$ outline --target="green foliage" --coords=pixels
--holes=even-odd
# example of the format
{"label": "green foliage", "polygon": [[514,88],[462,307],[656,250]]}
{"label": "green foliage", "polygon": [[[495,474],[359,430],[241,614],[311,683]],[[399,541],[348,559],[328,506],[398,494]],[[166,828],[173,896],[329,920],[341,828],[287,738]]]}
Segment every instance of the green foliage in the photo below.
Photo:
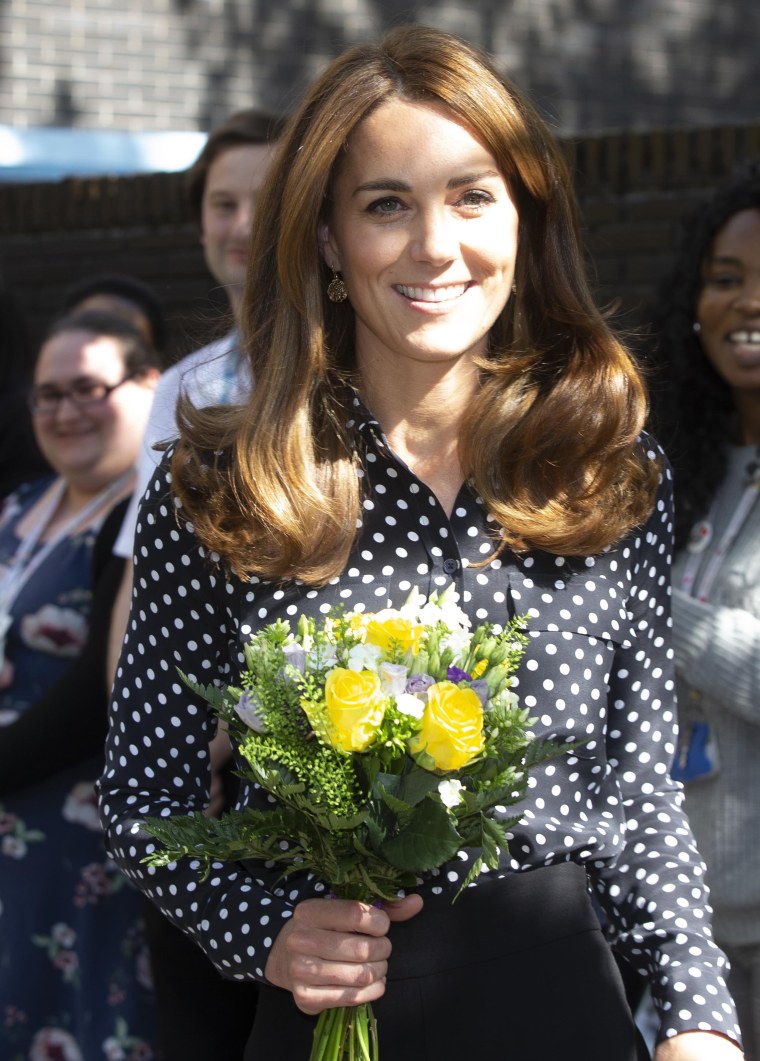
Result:
{"label": "green foliage", "polygon": [[[244,646],[246,667],[237,686],[200,685],[182,674],[182,680],[224,720],[243,761],[240,775],[274,797],[273,804],[229,812],[218,820],[201,814],[146,820],[145,827],[162,846],[145,860],[158,867],[184,857],[196,860],[205,876],[215,862],[263,860],[278,867],[283,878],[308,870],[327,883],[335,894],[346,897],[390,899],[417,883],[419,876],[441,867],[463,849],[477,854],[464,888],[486,867],[494,870],[508,850],[508,831],[516,822],[493,809],[514,807],[526,796],[529,772],[572,746],[533,740],[528,712],[519,706],[510,686],[527,641],[521,617],[496,634],[488,623],[472,632],[449,592],[431,599],[420,613],[423,630],[418,652],[393,637],[382,651],[365,646],[360,617],[337,610],[319,621],[301,616],[294,635],[289,622],[280,620],[265,627]],[[334,666],[359,669],[383,664],[425,682],[450,681],[449,668],[455,666],[459,683],[487,689],[488,701],[483,714],[484,751],[459,771],[443,772],[424,750],[412,757],[407,747],[420,730],[424,702],[404,694],[418,710],[389,692],[382,719],[366,751],[349,753],[332,745],[325,698],[325,678]],[[446,788],[446,800],[439,786],[453,778],[461,787]],[[423,606],[425,599],[413,594],[413,606]]]}

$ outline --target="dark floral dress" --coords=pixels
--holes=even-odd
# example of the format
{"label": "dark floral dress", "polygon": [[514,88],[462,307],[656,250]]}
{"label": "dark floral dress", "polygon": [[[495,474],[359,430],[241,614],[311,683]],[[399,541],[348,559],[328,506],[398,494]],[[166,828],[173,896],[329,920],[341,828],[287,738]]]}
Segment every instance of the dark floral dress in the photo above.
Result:
{"label": "dark floral dress", "polygon": [[[0,798],[0,1057],[5,1061],[135,1061],[152,1057],[152,995],[148,958],[140,929],[141,899],[106,855],[96,812],[93,783],[103,764],[99,754],[43,780],[35,777],[35,763],[29,762],[29,786]],[[90,529],[62,540],[30,578],[15,601],[6,648],[7,664],[0,679],[0,736],[65,669],[80,652],[86,636],[90,602],[91,560],[98,529]],[[23,489],[7,501],[0,531],[0,571],[17,550],[16,525],[49,484],[45,482]],[[76,703],[60,703],[60,710],[71,715],[71,727],[78,725]]]}

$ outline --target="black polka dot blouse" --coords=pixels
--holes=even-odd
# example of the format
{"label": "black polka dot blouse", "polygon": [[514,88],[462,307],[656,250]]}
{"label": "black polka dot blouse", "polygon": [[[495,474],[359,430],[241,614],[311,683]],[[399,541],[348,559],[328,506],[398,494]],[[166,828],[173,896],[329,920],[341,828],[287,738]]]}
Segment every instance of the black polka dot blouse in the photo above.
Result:
{"label": "black polka dot blouse", "polygon": [[[201,546],[171,491],[166,459],[158,469],[141,506],[135,546],[135,588],[129,624],[115,684],[100,804],[111,851],[125,873],[202,946],[225,976],[262,980],[271,943],[299,900],[326,892],[322,883],[306,875],[278,884],[276,870],[264,864],[220,864],[203,883],[190,859],[158,870],[141,862],[155,844],[139,825],[142,817],[185,813],[206,807],[209,776],[208,743],[216,728],[210,710],[179,681],[178,668],[198,681],[236,682],[243,663],[242,645],[253,630],[275,619],[322,613],[337,602],[370,610],[401,605],[414,585],[426,593],[454,582],[473,624],[528,614],[530,642],[514,689],[536,719],[535,734],[585,741],[581,749],[536,769],[500,875],[573,859],[585,867],[617,948],[649,978],[665,1036],[699,1028],[736,1036],[734,1011],[724,983],[725,959],[711,940],[704,870],[681,806],[681,792],[667,774],[674,747],[675,705],[670,641],[669,568],[671,545],[671,487],[666,474],[648,524],[600,556],[580,558],[537,553],[505,553],[485,566],[474,566],[493,552],[495,524],[468,485],[462,488],[449,518],[431,493],[391,451],[380,429],[357,401],[351,426],[361,458],[364,495],[362,522],[350,560],[342,576],[319,590],[297,583],[241,582]],[[420,884],[420,892],[456,891],[469,859],[463,855]],[[239,803],[256,803],[266,797],[243,785]]]}

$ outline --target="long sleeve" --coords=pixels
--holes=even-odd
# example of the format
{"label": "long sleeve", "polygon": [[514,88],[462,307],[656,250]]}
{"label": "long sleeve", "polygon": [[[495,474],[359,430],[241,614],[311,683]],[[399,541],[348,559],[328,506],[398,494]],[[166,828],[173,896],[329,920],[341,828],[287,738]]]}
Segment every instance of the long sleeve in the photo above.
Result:
{"label": "long sleeve", "polygon": [[711,703],[711,711],[722,710],[731,713],[756,726],[760,725],[760,620],[744,609],[720,606],[713,603],[703,604],[679,589],[673,589],[673,640],[679,674],[688,685],[706,698]]}
{"label": "long sleeve", "polygon": [[192,694],[177,674],[179,669],[198,682],[230,681],[230,661],[226,651],[230,631],[220,594],[219,571],[195,539],[191,526],[169,500],[163,501],[165,467],[161,465],[139,510],[135,546],[136,560],[133,599],[124,643],[114,685],[105,771],[100,783],[102,817],[110,851],[124,872],[179,926],[190,934],[227,978],[263,979],[266,958],[281,921],[293,911],[281,888],[275,893],[241,865],[220,865],[205,882],[199,879],[197,864],[186,859],[161,869],[145,866],[142,860],[158,846],[140,824],[147,817],[203,811],[208,801],[209,761],[208,743],[215,730],[215,719],[203,701]]}
{"label": "long sleeve", "polygon": [[675,715],[673,651],[670,646],[670,618],[667,593],[653,591],[669,585],[672,501],[668,487],[648,525],[634,544],[638,551],[629,598],[630,643],[618,652],[610,684],[610,713],[607,759],[617,778],[625,819],[626,845],[614,865],[601,867],[596,889],[609,920],[613,944],[632,964],[647,973],[661,1021],[660,1038],[693,1029],[696,1020],[707,1020],[712,1029],[736,1037],[733,1008],[724,980],[726,966],[725,957],[711,939],[709,893],[704,880],[705,870],[684,811],[681,787],[668,777],[674,751]]}
{"label": "long sleeve", "polygon": [[93,592],[87,639],[82,652],[56,681],[12,724],[3,729],[0,741],[0,797],[39,782],[95,754],[103,748],[107,729],[108,698],[105,667],[106,640],[112,605],[123,572],[123,561],[112,554],[112,545],[126,508],[126,501],[114,507],[100,530],[93,552]]}

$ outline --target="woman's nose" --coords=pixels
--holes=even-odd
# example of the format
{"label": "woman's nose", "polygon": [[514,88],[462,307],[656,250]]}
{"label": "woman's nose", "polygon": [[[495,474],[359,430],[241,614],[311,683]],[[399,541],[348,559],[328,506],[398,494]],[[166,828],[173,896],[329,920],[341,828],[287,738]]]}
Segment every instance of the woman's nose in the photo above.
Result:
{"label": "woman's nose", "polygon": [[754,315],[760,315],[760,274],[744,284],[735,303],[737,307],[746,313]]}
{"label": "woman's nose", "polygon": [[82,407],[77,403],[69,392],[62,392],[59,397],[57,406],[54,413],[55,419],[77,419],[82,413]]}
{"label": "woman's nose", "polygon": [[434,264],[443,264],[455,257],[458,252],[458,241],[455,234],[455,221],[443,210],[421,211],[417,221],[411,251],[414,260],[424,261]]}

